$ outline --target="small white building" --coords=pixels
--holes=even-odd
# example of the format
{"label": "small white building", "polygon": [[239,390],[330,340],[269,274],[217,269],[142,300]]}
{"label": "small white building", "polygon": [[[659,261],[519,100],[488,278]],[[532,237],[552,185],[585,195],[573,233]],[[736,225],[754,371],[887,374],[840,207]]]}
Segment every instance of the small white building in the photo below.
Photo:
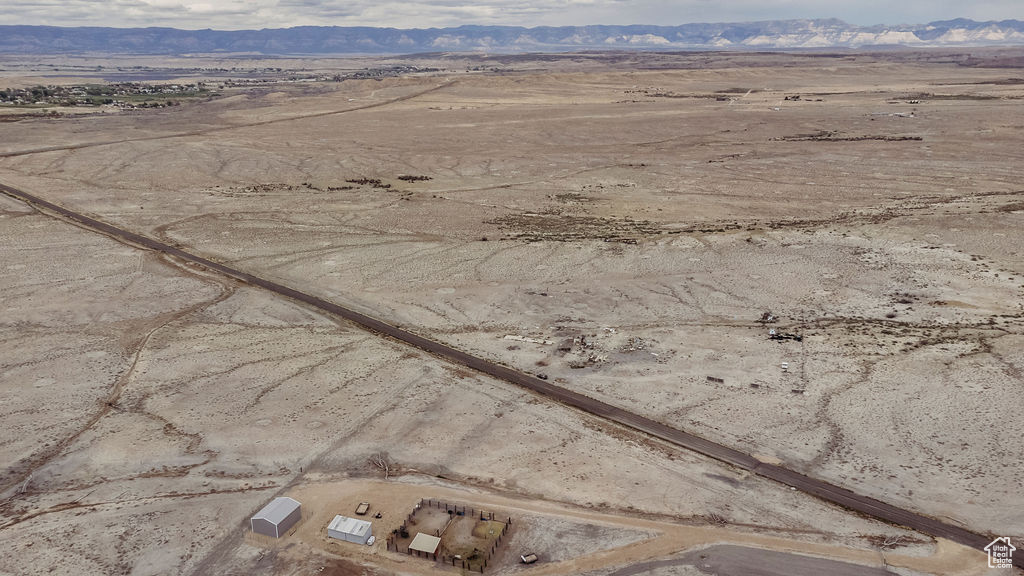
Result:
{"label": "small white building", "polygon": [[301,518],[301,507],[299,502],[291,498],[285,497],[277,497],[251,518],[251,528],[253,532],[277,538],[288,532]]}
{"label": "small white building", "polygon": [[328,536],[331,538],[359,544],[366,544],[369,539],[372,535],[372,527],[371,522],[338,515],[337,514],[328,526]]}

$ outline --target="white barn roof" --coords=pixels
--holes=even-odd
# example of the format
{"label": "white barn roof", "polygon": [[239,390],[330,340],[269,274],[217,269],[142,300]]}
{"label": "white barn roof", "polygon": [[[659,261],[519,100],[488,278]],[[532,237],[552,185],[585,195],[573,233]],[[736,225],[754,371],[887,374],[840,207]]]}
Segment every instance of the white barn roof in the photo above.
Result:
{"label": "white barn roof", "polygon": [[292,498],[286,497],[278,497],[269,503],[255,515],[251,518],[254,520],[263,519],[275,525],[278,525],[289,516],[292,512],[300,507],[300,503]]}
{"label": "white barn roof", "polygon": [[337,515],[328,526],[328,530],[363,537],[367,535],[371,528],[370,522],[343,516]]}
{"label": "white barn roof", "polygon": [[441,540],[437,537],[422,533],[417,533],[410,545],[409,548],[413,550],[431,554],[436,552]]}

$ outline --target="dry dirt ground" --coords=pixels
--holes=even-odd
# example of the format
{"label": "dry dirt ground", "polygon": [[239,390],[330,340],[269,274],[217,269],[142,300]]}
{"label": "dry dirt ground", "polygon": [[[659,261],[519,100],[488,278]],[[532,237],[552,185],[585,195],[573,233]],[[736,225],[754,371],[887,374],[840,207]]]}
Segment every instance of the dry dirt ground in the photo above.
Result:
{"label": "dry dirt ground", "polygon": [[[0,154],[54,147],[58,150],[0,158],[0,182],[331,300],[795,469],[980,532],[1024,538],[1024,445],[1013,440],[1024,434],[1024,184],[1020,176],[1022,73],[979,56],[897,55],[636,55],[410,59],[408,63],[438,71],[369,80],[291,82],[268,63],[245,61],[250,87],[226,89],[214,100],[158,111],[24,120],[0,124]],[[272,296],[74,227],[5,198],[0,201],[1,456],[0,570],[12,573],[302,573],[307,564],[263,560],[267,548],[244,538],[246,518],[275,494],[380,473],[367,459],[384,453],[397,469],[398,486],[469,489],[629,518],[699,525],[713,516],[737,530],[861,550],[903,534],[902,553],[929,556],[947,545],[858,517],[688,453],[681,453]],[[2,82],[26,86],[42,76],[85,77],[81,61],[18,67],[5,58]],[[396,60],[318,60],[284,65],[314,74],[396,65]],[[358,573],[366,562],[386,573],[413,569],[340,551],[333,569]],[[138,72],[195,78],[201,65],[177,60]],[[969,563],[932,564],[931,574],[971,571]],[[768,328],[804,335],[802,342],[769,340]],[[603,567],[659,557],[621,555]],[[682,543],[656,552],[664,557],[694,546]],[[773,325],[756,322],[767,309],[779,319]]]}

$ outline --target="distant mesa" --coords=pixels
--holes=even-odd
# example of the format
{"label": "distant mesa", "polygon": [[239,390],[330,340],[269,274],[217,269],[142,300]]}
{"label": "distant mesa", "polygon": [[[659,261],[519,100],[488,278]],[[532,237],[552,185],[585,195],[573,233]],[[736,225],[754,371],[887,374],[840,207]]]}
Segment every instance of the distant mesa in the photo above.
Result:
{"label": "distant mesa", "polygon": [[964,18],[918,25],[855,26],[836,19],[815,19],[730,23],[694,23],[675,26],[634,25],[625,26],[603,25],[524,28],[512,26],[462,26],[453,28],[409,29],[362,27],[301,27],[278,29],[224,31],[153,28],[122,29],[118,28],[30,26],[0,26],[0,53],[17,54],[107,53],[154,54],[246,53],[282,55],[325,54],[404,54],[447,51],[492,52],[551,52],[595,49],[700,50],[726,49],[741,50],[832,48],[858,48],[878,46],[939,47],[1024,44],[1024,22],[1012,20],[978,22]]}

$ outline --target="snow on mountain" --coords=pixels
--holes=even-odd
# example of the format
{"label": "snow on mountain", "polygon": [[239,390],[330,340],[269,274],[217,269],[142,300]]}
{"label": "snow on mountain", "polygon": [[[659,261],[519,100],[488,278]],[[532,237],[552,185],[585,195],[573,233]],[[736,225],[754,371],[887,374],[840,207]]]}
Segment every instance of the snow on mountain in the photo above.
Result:
{"label": "snow on mountain", "polygon": [[860,48],[874,46],[968,46],[1024,44],[1024,22],[1016,20],[980,22],[964,19],[932,22],[924,25],[856,26],[834,19],[690,24],[675,26],[634,25],[626,26],[605,25],[527,28],[507,26],[466,26],[437,29],[418,29],[319,27],[230,31],[195,31],[164,28],[126,29],[104,28],[67,28],[40,26],[0,26],[0,54],[47,54],[88,52],[162,54],[237,52],[272,54],[408,53],[443,50],[505,52],[540,51],[563,51],[596,48],[637,49],[749,49]]}

